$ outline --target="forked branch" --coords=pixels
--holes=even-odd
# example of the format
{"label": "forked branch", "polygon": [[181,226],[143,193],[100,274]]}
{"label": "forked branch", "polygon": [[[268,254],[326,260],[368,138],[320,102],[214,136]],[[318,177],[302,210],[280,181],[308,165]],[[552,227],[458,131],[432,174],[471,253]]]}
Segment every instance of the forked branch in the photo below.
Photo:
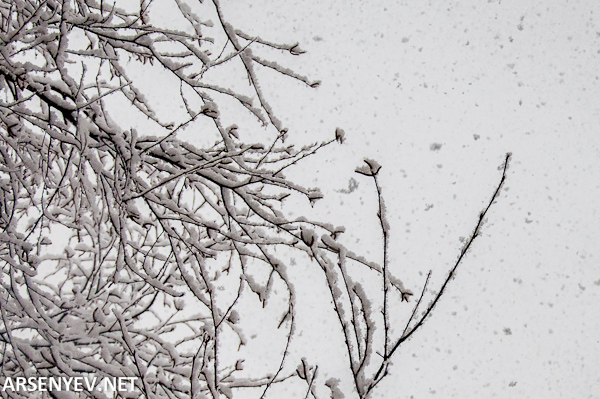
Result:
{"label": "forked branch", "polygon": [[[384,340],[379,366],[368,383],[364,386],[356,385],[360,398],[367,398],[374,388],[387,374],[390,360],[402,344],[412,336],[416,331],[420,329],[446,291],[447,286],[455,275],[458,268],[468,251],[479,234],[482,226],[489,211],[499,195],[507,176],[508,165],[511,157],[511,153],[506,153],[502,169],[502,174],[499,182],[487,205],[480,213],[476,224],[470,236],[463,247],[456,261],[448,273],[439,291],[434,297],[422,314],[414,323],[415,317],[424,297],[431,275],[431,270],[428,274],[426,281],[420,296],[400,337],[390,343],[392,331],[389,321],[391,312],[388,298],[389,291],[388,260],[387,251],[389,236],[389,226],[385,214],[385,208],[379,183],[376,177],[381,167],[376,162],[369,159],[365,160],[366,165],[358,168],[356,172],[373,178],[377,190],[379,206],[378,216],[380,223],[384,241],[382,273],[383,277],[383,318]],[[355,375],[355,382],[362,379]],[[403,301],[406,296],[401,293]]]}

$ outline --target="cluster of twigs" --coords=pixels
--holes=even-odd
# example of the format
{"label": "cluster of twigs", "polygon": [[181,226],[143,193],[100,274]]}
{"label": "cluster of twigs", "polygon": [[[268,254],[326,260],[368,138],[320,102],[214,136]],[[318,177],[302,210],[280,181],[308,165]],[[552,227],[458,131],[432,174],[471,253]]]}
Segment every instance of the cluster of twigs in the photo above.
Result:
{"label": "cluster of twigs", "polygon": [[[0,0],[0,347],[0,380],[17,376],[69,376],[84,375],[137,377],[135,391],[118,395],[151,398],[232,398],[237,390],[255,390],[264,398],[275,384],[297,375],[308,383],[307,395],[315,395],[316,369],[290,373],[285,367],[295,326],[295,292],[285,262],[275,256],[280,247],[308,252],[323,270],[346,341],[356,392],[364,399],[384,376],[395,349],[420,327],[443,292],[443,287],[422,318],[413,318],[396,341],[389,333],[388,291],[395,288],[406,301],[410,293],[388,270],[386,257],[381,268],[342,247],[335,239],[342,229],[303,218],[292,221],[281,212],[281,202],[290,195],[301,195],[313,202],[323,197],[317,189],[307,189],[285,178],[285,170],[329,144],[344,140],[340,130],[333,139],[299,148],[283,144],[287,131],[274,113],[257,79],[256,68],[266,68],[314,88],[319,84],[252,52],[255,47],[296,55],[303,53],[298,44],[280,45],[240,32],[225,20],[218,0],[193,5],[177,0],[168,6],[178,11],[188,25],[175,28],[152,25],[153,1],[144,1],[134,11],[97,0]],[[247,342],[237,309],[242,301],[254,296],[265,307],[275,285],[283,286],[286,305],[277,325],[287,333],[278,363],[268,371],[244,370],[248,354],[241,349]],[[131,63],[150,64],[177,79],[181,87],[181,102],[189,118],[176,125],[161,120],[128,70]],[[381,355],[375,355],[377,343],[373,338],[379,323],[375,306],[344,266],[348,258],[383,277],[383,324],[386,338]],[[222,126],[219,104],[225,99],[234,100],[272,133],[262,143],[240,140],[248,127]],[[124,129],[109,116],[110,99],[121,96],[155,127],[141,135],[136,129]],[[244,94],[206,80],[206,72],[226,63],[238,63],[252,91]],[[201,149],[177,138],[179,130],[193,127],[202,118],[205,136],[214,135],[214,145]],[[374,162],[359,171],[374,178],[380,198],[379,212],[387,254],[388,228]],[[483,212],[462,257],[476,236],[489,207]],[[31,397],[27,392],[0,392],[1,397]],[[85,391],[83,397],[106,398],[103,392]],[[210,23],[198,15],[211,15],[216,22]],[[47,392],[52,397],[66,397],[61,393]]]}

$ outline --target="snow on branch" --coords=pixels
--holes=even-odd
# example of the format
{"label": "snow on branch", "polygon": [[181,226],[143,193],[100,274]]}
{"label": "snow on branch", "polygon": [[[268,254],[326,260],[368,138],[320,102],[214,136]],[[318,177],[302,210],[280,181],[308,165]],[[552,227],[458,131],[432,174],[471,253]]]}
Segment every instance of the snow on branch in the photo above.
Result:
{"label": "snow on branch", "polygon": [[[383,235],[383,265],[368,260],[336,241],[344,229],[308,216],[288,217],[282,204],[291,196],[315,204],[324,194],[287,179],[283,173],[331,144],[344,142],[344,131],[338,128],[332,138],[302,146],[283,145],[288,131],[274,111],[256,73],[259,69],[315,88],[319,83],[285,67],[281,61],[252,53],[264,46],[290,58],[304,53],[299,44],[279,44],[240,31],[228,22],[218,0],[204,2],[168,1],[168,7],[180,20],[173,27],[156,23],[162,11],[152,0],[139,3],[89,0],[0,0],[0,335],[1,379],[26,376],[67,377],[82,375],[135,378],[134,398],[231,398],[240,390],[267,397],[278,384],[300,384],[298,397],[318,397],[321,387],[328,387],[336,398],[343,397],[339,382],[309,360],[295,358],[292,351],[298,319],[296,309],[299,301],[289,253],[302,253],[320,269],[343,335],[355,391],[364,399],[385,374],[392,354],[423,324],[473,241],[506,176],[507,156],[502,180],[441,290],[421,319],[414,318],[421,298],[402,336],[394,336],[390,327],[390,292],[398,292],[405,302],[413,293],[389,272],[387,252],[389,230],[382,191],[377,178],[381,165],[370,159],[356,172],[374,179],[379,200],[378,215]],[[157,104],[168,94],[153,92],[145,73],[173,82],[181,115],[164,115]],[[383,312],[354,272],[355,265],[382,280]],[[267,335],[272,345],[257,358],[251,340],[258,334]],[[195,145],[178,138],[183,130],[192,130],[212,145]],[[223,121],[232,113],[248,123],[226,127]],[[386,337],[382,348],[378,341],[377,330],[382,322]],[[90,390],[84,397],[105,398],[105,394]],[[252,331],[253,318],[261,320],[261,331]],[[250,83],[245,91],[236,87],[238,81]],[[11,397],[27,398],[28,392],[15,392]],[[118,116],[128,114],[129,127]],[[226,73],[212,73],[233,65]]]}

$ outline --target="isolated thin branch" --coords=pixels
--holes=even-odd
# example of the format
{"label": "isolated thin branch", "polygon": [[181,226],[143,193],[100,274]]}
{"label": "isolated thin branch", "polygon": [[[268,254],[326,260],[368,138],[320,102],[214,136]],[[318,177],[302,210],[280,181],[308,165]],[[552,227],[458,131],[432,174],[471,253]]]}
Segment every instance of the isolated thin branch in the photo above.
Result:
{"label": "isolated thin branch", "polygon": [[[421,302],[430,277],[430,272],[428,275],[421,295],[415,306],[406,326],[402,334],[395,342],[389,351],[383,357],[381,363],[372,380],[360,396],[366,398],[376,385],[387,375],[389,363],[391,358],[401,345],[401,344],[407,340],[422,326],[437,304],[445,292],[447,286],[454,276],[458,268],[475,239],[478,237],[481,227],[489,210],[498,197],[506,179],[511,153],[507,153],[504,160],[501,178],[490,200],[485,208],[480,213],[476,224],[469,238],[463,247],[454,265],[450,270],[439,291],[428,305],[426,309],[414,325],[409,328],[410,323],[417,311]],[[383,326],[387,329],[389,327]]]}

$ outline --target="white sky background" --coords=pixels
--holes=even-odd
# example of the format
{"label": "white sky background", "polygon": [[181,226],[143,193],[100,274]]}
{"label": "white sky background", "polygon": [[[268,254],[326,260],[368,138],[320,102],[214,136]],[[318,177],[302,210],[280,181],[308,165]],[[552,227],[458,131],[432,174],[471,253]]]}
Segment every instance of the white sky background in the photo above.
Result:
{"label": "white sky background", "polygon": [[[286,175],[297,183],[321,187],[327,196],[312,209],[299,209],[298,213],[315,212],[319,219],[346,226],[345,245],[377,260],[381,247],[372,180],[353,173],[365,157],[376,159],[383,167],[380,173],[391,229],[392,272],[418,295],[429,270],[433,270],[432,289],[437,287],[463,246],[459,238],[468,236],[502,175],[498,168],[509,150],[513,155],[505,187],[454,281],[429,320],[397,353],[390,375],[378,386],[373,398],[600,398],[600,322],[599,207],[600,189],[598,163],[600,157],[598,67],[600,48],[600,3],[593,1],[398,2],[382,1],[229,1],[221,0],[226,20],[250,34],[279,43],[299,42],[306,55],[283,59],[296,71],[323,82],[315,91],[270,73],[261,80],[277,115],[290,130],[290,142],[305,143],[332,138],[336,127],[345,128],[347,143],[326,149]],[[303,331],[297,341],[318,360],[323,375],[341,377],[347,360],[335,357],[328,343],[327,311],[316,302],[308,309],[315,321],[314,331]],[[353,177],[359,188],[350,194],[342,193]],[[308,297],[315,295],[311,283],[298,289]],[[439,151],[430,149],[433,143],[441,144]]]}
{"label": "white sky background", "polygon": [[[348,226],[347,240],[361,239],[360,246],[374,256],[380,253],[372,182],[352,172],[368,156],[383,164],[381,175],[392,231],[393,271],[417,293],[429,268],[439,279],[455,260],[461,245],[459,238],[470,234],[479,212],[494,190],[505,151],[513,152],[508,181],[482,232],[433,316],[396,357],[390,376],[377,389],[375,397],[512,398],[516,397],[591,398],[600,397],[600,323],[597,305],[600,299],[598,159],[600,155],[598,72],[600,37],[600,3],[593,1],[465,1],[461,2],[315,1],[276,1],[222,2],[228,19],[252,34],[277,42],[299,42],[307,54],[294,59],[295,68],[324,83],[317,91],[273,81],[271,98],[277,112],[295,136],[307,141],[332,136],[336,126],[346,129],[348,143],[324,152],[295,172],[301,183],[323,187],[328,195],[316,208],[327,219]],[[360,186],[352,195],[335,192],[346,187],[353,176]],[[443,144],[439,151],[430,150],[431,143]]]}

